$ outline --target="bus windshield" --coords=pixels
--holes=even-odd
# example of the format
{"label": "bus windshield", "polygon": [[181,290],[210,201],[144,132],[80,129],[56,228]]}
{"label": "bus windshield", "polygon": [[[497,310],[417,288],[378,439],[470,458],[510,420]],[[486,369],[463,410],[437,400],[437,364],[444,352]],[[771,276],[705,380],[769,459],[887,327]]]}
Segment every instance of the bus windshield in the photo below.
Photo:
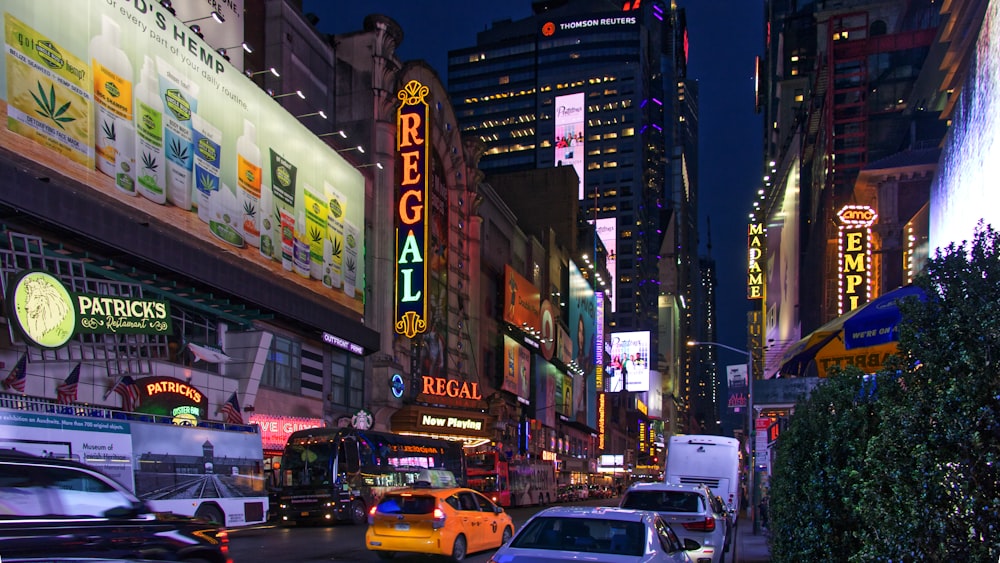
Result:
{"label": "bus windshield", "polygon": [[332,463],[336,456],[336,442],[328,441],[288,443],[283,460],[284,484],[294,486],[312,486],[330,484],[331,480]]}

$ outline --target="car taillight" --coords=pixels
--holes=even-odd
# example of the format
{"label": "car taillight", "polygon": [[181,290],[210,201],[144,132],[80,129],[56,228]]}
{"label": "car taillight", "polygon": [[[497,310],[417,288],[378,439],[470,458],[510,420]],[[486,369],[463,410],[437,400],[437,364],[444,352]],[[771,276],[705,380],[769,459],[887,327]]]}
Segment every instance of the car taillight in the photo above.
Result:
{"label": "car taillight", "polygon": [[711,532],[715,530],[715,518],[711,517],[707,517],[702,521],[690,522],[682,523],[682,526],[688,531]]}
{"label": "car taillight", "polygon": [[444,527],[445,523],[446,516],[444,512],[441,508],[435,508],[433,512],[433,516],[432,529],[439,529]]}
{"label": "car taillight", "polygon": [[368,512],[368,524],[370,525],[374,524],[374,516],[377,510],[377,504],[376,506],[372,506]]}

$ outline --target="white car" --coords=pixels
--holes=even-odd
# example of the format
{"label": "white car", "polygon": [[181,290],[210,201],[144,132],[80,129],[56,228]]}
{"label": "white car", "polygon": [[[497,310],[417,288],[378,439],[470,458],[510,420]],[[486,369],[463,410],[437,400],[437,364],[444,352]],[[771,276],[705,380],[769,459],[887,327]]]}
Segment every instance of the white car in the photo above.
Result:
{"label": "white car", "polygon": [[606,507],[577,507],[558,506],[545,509],[530,518],[513,538],[493,555],[488,563],[531,563],[539,561],[599,561],[603,563],[692,563],[685,549],[696,549],[696,544],[682,542],[666,522],[657,513]]}
{"label": "white car", "polygon": [[655,511],[672,527],[683,541],[690,541],[698,547],[690,552],[690,556],[694,563],[723,563],[730,548],[726,540],[732,535],[728,533],[730,521],[728,514],[720,514],[715,511],[712,500],[713,496],[712,490],[703,485],[651,482],[634,484],[623,494],[618,507],[639,510]]}

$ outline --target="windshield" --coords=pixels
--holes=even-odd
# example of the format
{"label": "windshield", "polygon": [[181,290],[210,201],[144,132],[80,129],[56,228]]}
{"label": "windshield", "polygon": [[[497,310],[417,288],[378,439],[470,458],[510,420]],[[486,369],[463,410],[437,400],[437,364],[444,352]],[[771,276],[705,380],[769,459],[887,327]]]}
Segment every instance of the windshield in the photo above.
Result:
{"label": "windshield", "polygon": [[692,492],[674,491],[648,491],[634,490],[627,492],[621,503],[621,508],[667,512],[677,512],[694,513],[703,512],[701,495]]}
{"label": "windshield", "polygon": [[511,543],[511,548],[540,549],[559,551],[565,550],[592,553],[602,553],[639,556],[645,553],[645,524],[640,521],[632,521],[596,518],[566,517],[553,516],[533,518]]}
{"label": "windshield", "polygon": [[482,469],[491,471],[494,470],[496,463],[496,455],[493,453],[481,453],[477,454],[471,454],[467,456],[466,461],[467,467],[470,468]]}
{"label": "windshield", "polygon": [[335,442],[312,442],[310,443],[291,443],[287,446],[282,459],[283,482],[287,486],[313,486],[331,484],[334,479],[331,475],[336,457]]}

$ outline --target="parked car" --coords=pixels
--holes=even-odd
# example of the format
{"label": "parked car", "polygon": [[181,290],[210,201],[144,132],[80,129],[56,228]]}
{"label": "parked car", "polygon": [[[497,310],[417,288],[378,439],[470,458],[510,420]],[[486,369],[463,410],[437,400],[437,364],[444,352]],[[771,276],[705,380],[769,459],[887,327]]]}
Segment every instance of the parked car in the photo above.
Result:
{"label": "parked car", "polygon": [[696,563],[723,563],[729,550],[730,526],[729,514],[716,512],[711,489],[704,485],[664,483],[635,483],[627,490],[619,502],[621,508],[655,511],[673,528],[682,540],[690,540],[699,546],[690,552],[691,559]]}
{"label": "parked car", "polygon": [[8,449],[0,450],[0,552],[4,560],[43,557],[49,561],[70,558],[185,560],[214,563],[231,563],[228,554],[228,536],[225,530],[204,520],[164,513],[152,513],[147,506],[119,483],[92,467],[72,461],[32,455]]}
{"label": "parked car", "polygon": [[458,487],[433,488],[427,483],[419,483],[413,487],[391,491],[383,496],[377,505],[370,508],[365,542],[367,549],[375,552],[382,559],[391,559],[398,551],[444,555],[456,561],[463,560],[466,554],[496,548],[505,543],[512,537],[514,530],[513,520],[502,508],[475,490]]}
{"label": "parked car", "polygon": [[698,548],[697,544],[690,542],[685,545],[658,513],[606,507],[549,507],[531,517],[514,537],[494,554],[488,563],[523,563],[565,561],[599,561],[603,563],[690,563],[691,559],[685,550]]}

